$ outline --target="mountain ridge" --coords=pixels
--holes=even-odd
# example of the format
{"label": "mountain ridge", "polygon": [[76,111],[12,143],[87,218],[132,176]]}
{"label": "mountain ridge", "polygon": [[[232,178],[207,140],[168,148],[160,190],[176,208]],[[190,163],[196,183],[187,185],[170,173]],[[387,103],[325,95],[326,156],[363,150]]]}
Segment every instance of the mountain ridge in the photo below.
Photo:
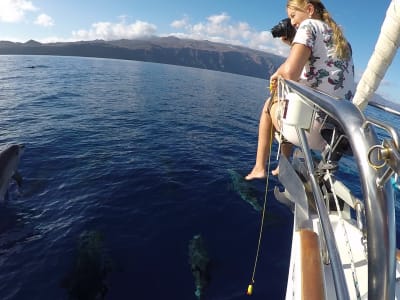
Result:
{"label": "mountain ridge", "polygon": [[133,60],[160,63],[184,66],[219,71],[260,78],[268,78],[279,66],[285,59],[281,56],[269,53],[244,47],[202,40],[182,39],[172,36],[166,37],[152,37],[132,40],[124,39],[109,41],[99,40],[71,42],[42,43],[32,40],[22,43],[18,42],[0,41],[0,55],[52,55],[108,58]]}

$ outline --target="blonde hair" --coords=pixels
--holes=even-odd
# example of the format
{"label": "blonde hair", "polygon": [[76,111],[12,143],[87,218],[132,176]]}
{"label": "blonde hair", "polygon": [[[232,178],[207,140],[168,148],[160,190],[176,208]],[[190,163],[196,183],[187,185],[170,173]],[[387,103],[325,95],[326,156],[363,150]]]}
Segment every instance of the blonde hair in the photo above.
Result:
{"label": "blonde hair", "polygon": [[344,35],[342,30],[333,19],[330,14],[320,0],[287,0],[287,7],[294,8],[292,9],[304,11],[306,8],[307,4],[312,4],[314,7],[316,15],[317,14],[320,16],[321,20],[328,24],[333,30],[333,42],[335,46],[335,51],[338,57],[341,58],[348,59],[351,55],[351,51],[348,43]]}

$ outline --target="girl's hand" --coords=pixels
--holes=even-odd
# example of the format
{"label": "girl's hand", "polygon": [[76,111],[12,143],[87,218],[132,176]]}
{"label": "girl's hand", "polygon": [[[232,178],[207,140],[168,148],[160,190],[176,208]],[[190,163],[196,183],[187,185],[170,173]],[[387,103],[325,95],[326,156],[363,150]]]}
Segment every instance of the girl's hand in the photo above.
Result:
{"label": "girl's hand", "polygon": [[275,91],[277,87],[278,77],[277,73],[274,73],[270,78],[270,91]]}
{"label": "girl's hand", "polygon": [[286,38],[288,37],[282,36],[281,39],[282,42],[290,46],[291,46],[291,42]]}

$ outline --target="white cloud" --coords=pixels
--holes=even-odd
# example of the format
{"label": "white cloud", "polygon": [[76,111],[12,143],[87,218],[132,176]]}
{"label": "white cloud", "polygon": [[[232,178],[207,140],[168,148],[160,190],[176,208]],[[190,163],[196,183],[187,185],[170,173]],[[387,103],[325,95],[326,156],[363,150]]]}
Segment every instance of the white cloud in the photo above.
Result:
{"label": "white cloud", "polygon": [[38,9],[33,5],[31,1],[21,0],[0,0],[0,21],[5,22],[14,23],[22,21],[24,19],[26,12],[35,11]]}
{"label": "white cloud", "polygon": [[46,27],[50,27],[54,25],[54,20],[49,16],[45,14],[40,14],[35,21],[35,24]]}
{"label": "white cloud", "polygon": [[251,48],[270,52],[279,55],[286,56],[289,52],[289,47],[283,43],[278,39],[273,38],[270,32],[266,31],[258,31],[253,28],[246,22],[239,22],[235,23],[231,21],[231,17],[225,13],[221,13],[221,14],[209,16],[205,22],[200,22],[192,25],[187,15],[183,19],[174,21],[171,23],[171,27],[182,31],[179,32],[171,33],[169,35],[175,35],[182,38],[186,38],[208,40],[225,43],[245,46]]}
{"label": "white cloud", "polygon": [[210,16],[207,18],[209,22],[210,23],[215,25],[222,24],[230,20],[230,16],[229,16],[225,13],[223,13],[219,15],[214,15]]}
{"label": "white cloud", "polygon": [[179,20],[176,20],[172,22],[170,26],[174,28],[180,29],[182,28],[186,28],[189,24],[189,19],[186,15],[185,17]]}
{"label": "white cloud", "polygon": [[73,39],[78,40],[90,40],[101,39],[105,40],[126,39],[132,39],[141,37],[154,35],[156,32],[156,26],[152,24],[145,22],[141,21],[137,21],[131,24],[127,24],[123,21],[119,23],[103,22],[94,23],[88,31],[83,29],[76,31],[72,31]]}
{"label": "white cloud", "polygon": [[[173,28],[178,32],[168,32],[162,35],[173,35],[182,38],[186,38],[202,40],[208,40],[218,42],[243,46],[272,53],[283,56],[287,56],[290,50],[288,46],[283,43],[278,39],[274,39],[269,31],[258,31],[250,26],[247,22],[233,22],[230,16],[225,13],[208,16],[204,21],[195,23],[191,22],[189,16],[185,15],[181,18],[170,23],[171,28]],[[110,22],[99,22],[92,24],[90,28],[73,31],[71,38],[62,38],[52,37],[41,39],[42,42],[70,41],[104,39],[102,40],[133,39],[157,34],[157,27],[153,24],[142,21],[137,21],[133,23],[127,23],[127,17],[122,15],[116,23]]]}

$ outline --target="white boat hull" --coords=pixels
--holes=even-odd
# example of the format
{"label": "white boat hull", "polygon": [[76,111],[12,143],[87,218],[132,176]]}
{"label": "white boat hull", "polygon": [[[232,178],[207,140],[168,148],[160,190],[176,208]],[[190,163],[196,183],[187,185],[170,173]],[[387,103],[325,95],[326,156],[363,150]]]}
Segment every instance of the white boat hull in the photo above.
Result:
{"label": "white boat hull", "polygon": [[[368,263],[365,254],[364,246],[362,242],[362,233],[352,219],[343,220],[343,226],[337,213],[334,212],[329,215],[343,267],[348,288],[350,299],[368,299]],[[316,286],[305,287],[302,273],[306,272],[301,260],[301,252],[302,250],[299,231],[294,230],[292,240],[291,258],[290,263],[286,295],[287,300],[303,299],[303,289],[312,289]],[[323,287],[325,299],[330,300],[337,300],[336,296],[332,270],[331,264],[324,255],[324,245],[321,241],[323,236],[319,234],[320,230],[319,220],[317,215],[312,217],[313,230],[318,237],[319,243],[319,250],[321,265]],[[397,260],[396,271],[396,299],[400,299],[400,283],[397,281],[400,280],[400,265]],[[355,282],[355,277],[358,287],[360,298],[357,297]],[[351,254],[349,252],[345,236],[348,236],[349,245],[351,249]],[[354,262],[355,276],[353,278],[352,261]],[[296,228],[296,223],[293,227]]]}

